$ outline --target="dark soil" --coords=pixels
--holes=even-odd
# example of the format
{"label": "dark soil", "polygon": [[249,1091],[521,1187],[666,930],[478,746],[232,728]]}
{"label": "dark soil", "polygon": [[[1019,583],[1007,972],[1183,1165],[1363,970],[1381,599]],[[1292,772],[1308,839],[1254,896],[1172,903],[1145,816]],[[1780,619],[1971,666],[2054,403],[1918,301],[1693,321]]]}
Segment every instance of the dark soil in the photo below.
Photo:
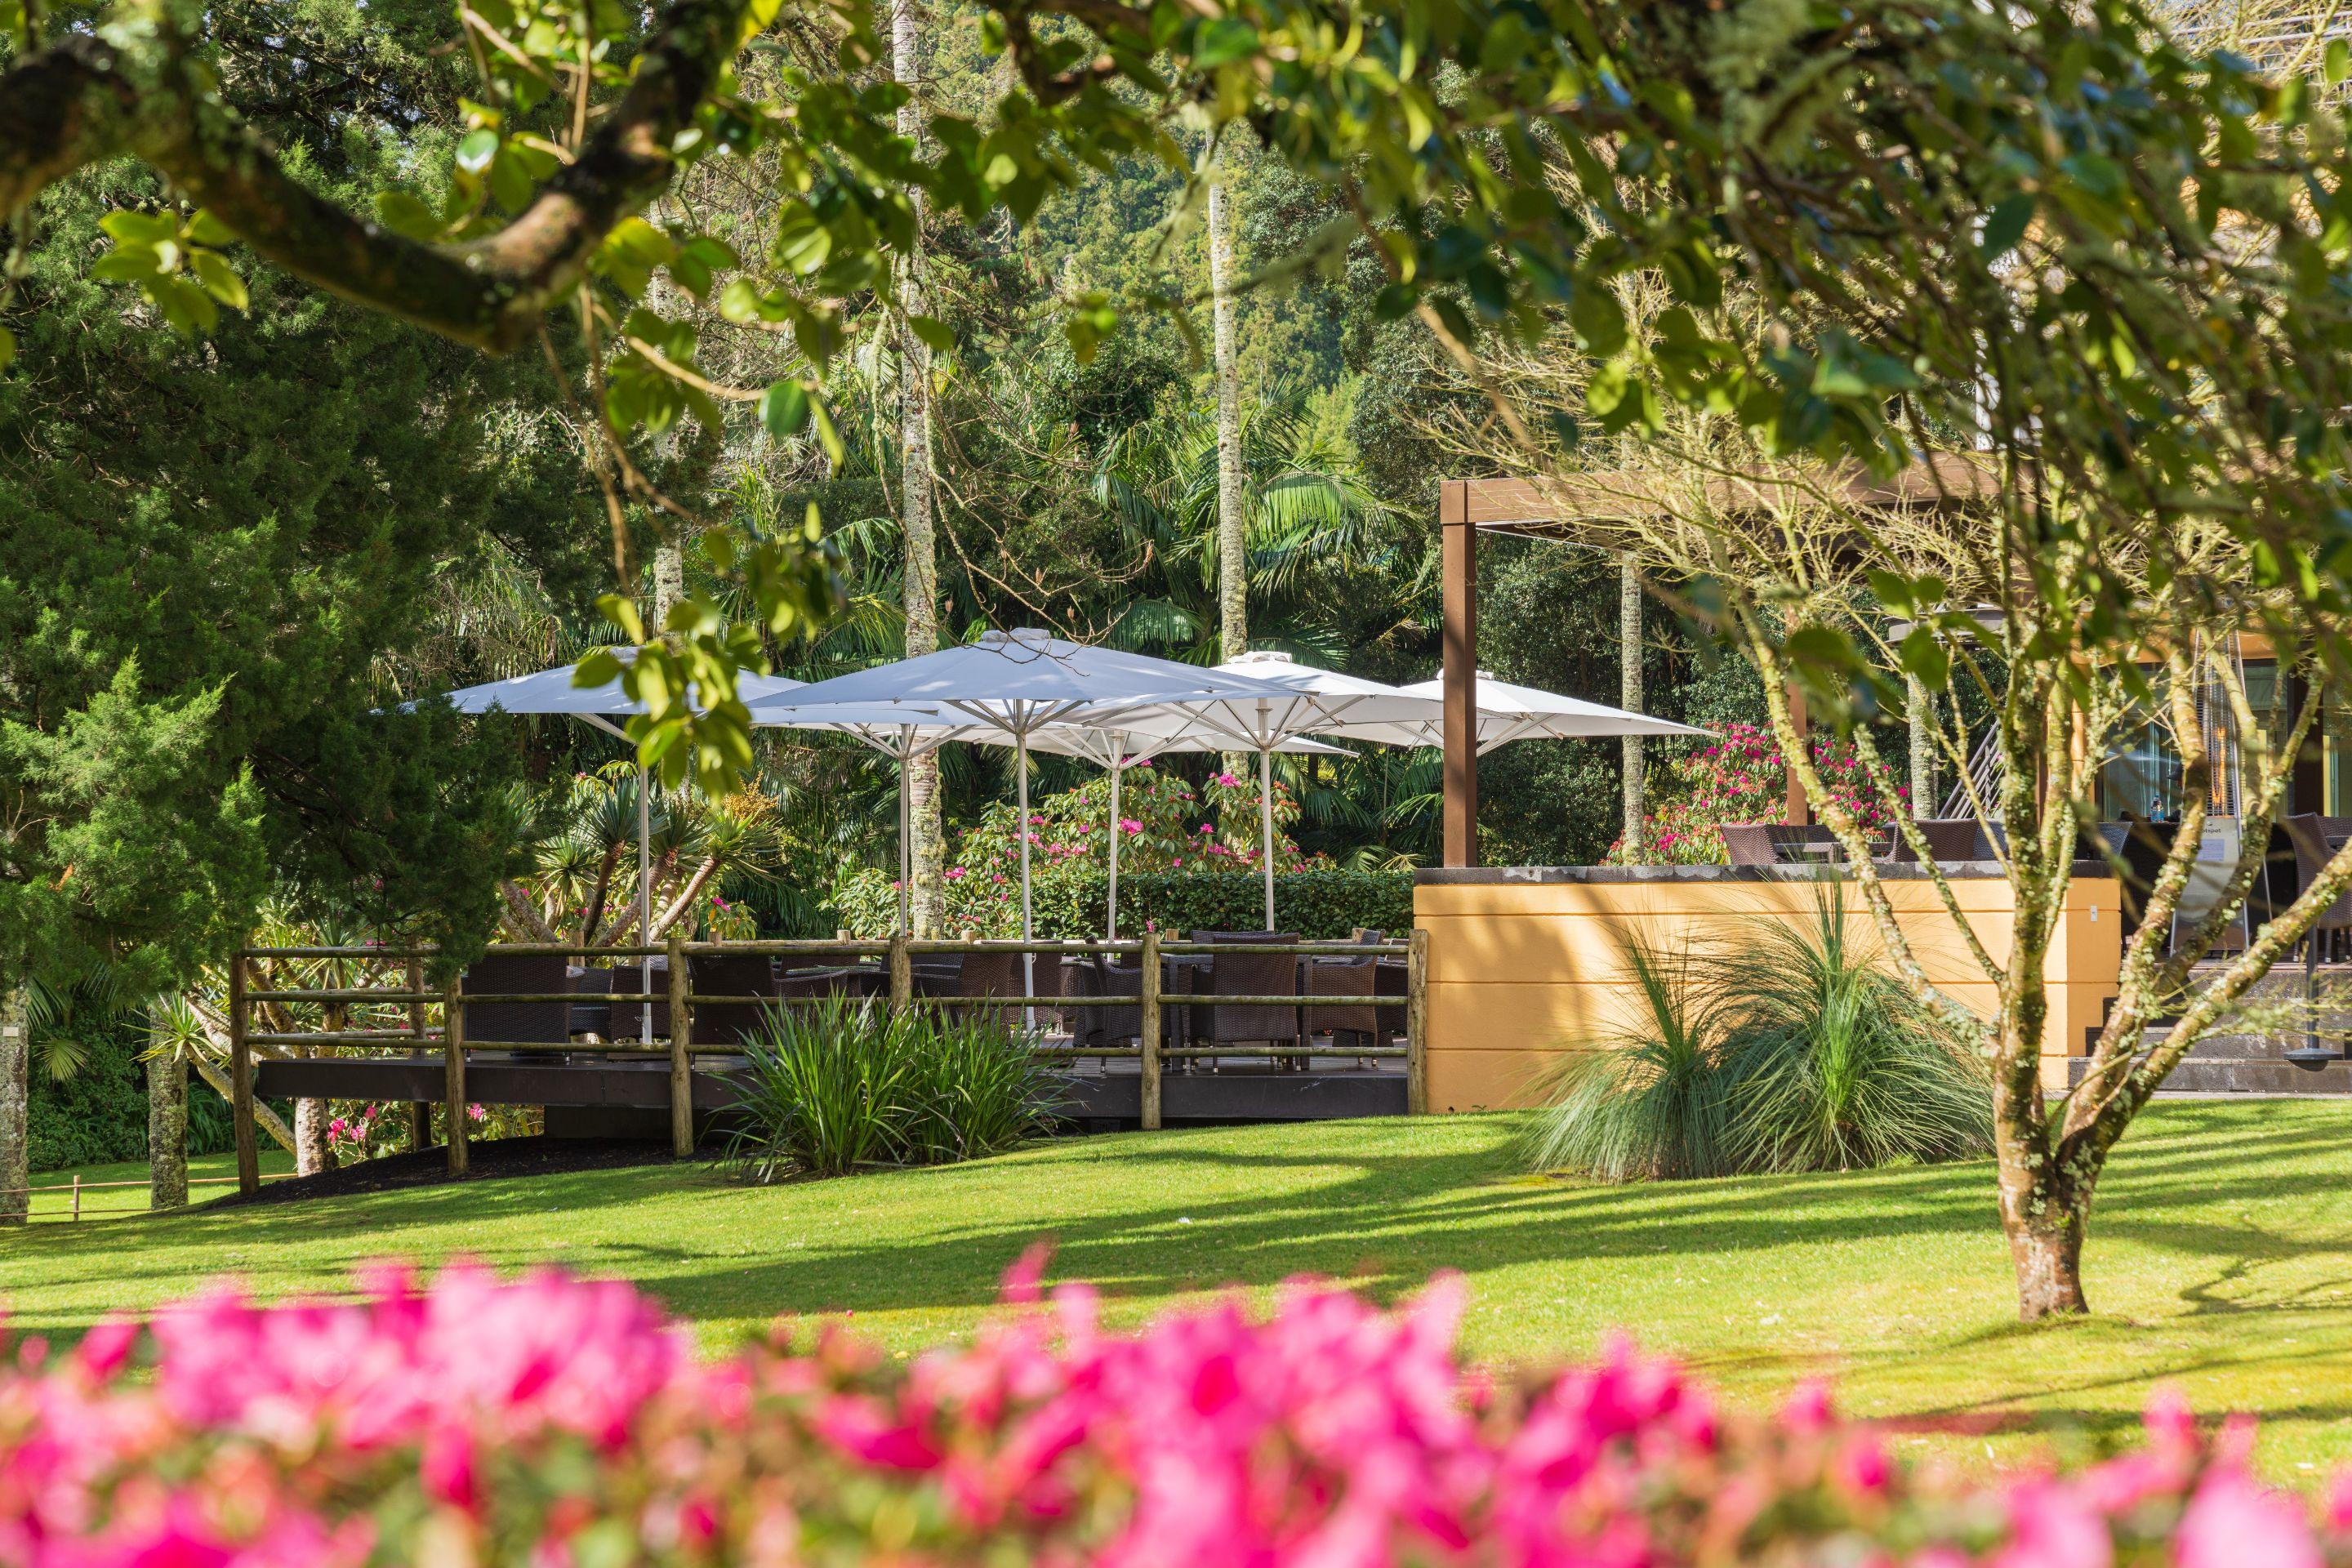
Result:
{"label": "dark soil", "polygon": [[[661,1143],[643,1141],[606,1141],[536,1136],[475,1142],[468,1147],[468,1170],[462,1179],[467,1182],[674,1163],[675,1156]],[[317,1174],[268,1182],[252,1196],[235,1194],[213,1201],[211,1207],[278,1203],[427,1186],[449,1182],[446,1150],[437,1146],[425,1151],[371,1160]]]}

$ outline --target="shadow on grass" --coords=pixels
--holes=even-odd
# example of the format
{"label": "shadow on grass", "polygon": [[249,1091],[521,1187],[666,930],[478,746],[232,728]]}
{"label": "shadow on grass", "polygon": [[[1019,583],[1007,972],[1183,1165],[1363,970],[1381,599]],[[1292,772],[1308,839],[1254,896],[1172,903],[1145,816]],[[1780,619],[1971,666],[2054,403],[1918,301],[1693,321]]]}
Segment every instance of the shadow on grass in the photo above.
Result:
{"label": "shadow on grass", "polygon": [[[74,1303],[26,1313],[26,1325],[70,1333],[116,1301],[179,1293],[197,1282],[188,1269],[251,1268],[329,1286],[366,1256],[468,1252],[503,1268],[552,1261],[631,1277],[688,1316],[755,1322],[789,1313],[971,1312],[992,1301],[1002,1268],[1043,1234],[1056,1240],[1055,1278],[1091,1280],[1112,1298],[1159,1299],[1232,1283],[1260,1288],[1300,1272],[1330,1276],[1391,1301],[1446,1268],[1473,1275],[1537,1266],[1574,1280],[1579,1269],[1689,1256],[1714,1267],[1764,1249],[1923,1239],[1976,1250],[1998,1246],[1990,1163],[1612,1187],[1528,1175],[1512,1160],[1516,1118],[1487,1117],[1418,1124],[1318,1124],[1252,1130],[1208,1129],[1058,1141],[967,1165],[771,1189],[740,1188],[709,1167],[651,1167],[475,1183],[257,1210],[199,1212],[41,1237],[40,1287]],[[2352,1276],[2352,1192],[2344,1192],[2352,1107],[2168,1106],[2120,1150],[2094,1224],[2094,1244],[2120,1239],[2192,1260],[2199,1276],[2179,1296],[2191,1316],[2251,1318],[2336,1308],[2313,1299],[2344,1279],[2266,1292],[2255,1279],[2266,1264],[2342,1254]],[[1899,1373],[2030,1330],[1995,1328],[1843,1350],[1843,1362]],[[1761,1342],[1696,1362],[1803,1376],[1818,1361]],[[2097,1376],[2050,1382],[2052,1397],[2084,1401],[2106,1384]],[[2144,1384],[2152,1372],[2144,1363],[2116,1373],[2112,1385]],[[2257,1222],[2225,1210],[2286,1203]],[[1961,1399],[1922,1414],[1965,1414],[1985,1404]],[[2170,1376],[2208,1365],[2186,1347]],[[546,1231],[505,1221],[541,1216]]]}

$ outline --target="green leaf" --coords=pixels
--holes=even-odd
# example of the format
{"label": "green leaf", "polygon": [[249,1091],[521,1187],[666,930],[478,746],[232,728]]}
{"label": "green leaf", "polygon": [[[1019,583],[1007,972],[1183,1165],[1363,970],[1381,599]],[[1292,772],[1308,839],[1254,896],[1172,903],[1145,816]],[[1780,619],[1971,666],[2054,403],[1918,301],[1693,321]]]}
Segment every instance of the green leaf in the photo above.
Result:
{"label": "green leaf", "polygon": [[191,252],[191,260],[196,278],[205,291],[218,301],[241,311],[248,308],[247,289],[241,277],[226,259],[215,251],[200,249]]}
{"label": "green leaf", "polygon": [[374,205],[379,222],[394,233],[418,241],[432,242],[441,237],[444,226],[432,208],[414,195],[401,190],[385,190],[375,195]]}
{"label": "green leaf", "polygon": [[1254,56],[1260,47],[1260,36],[1255,26],[1242,18],[1226,16],[1213,19],[1204,24],[1196,36],[1192,62],[1197,68],[1206,70]]}
{"label": "green leaf", "polygon": [[829,461],[837,468],[845,458],[845,447],[835,426],[828,412],[821,401],[813,399],[809,406],[820,443],[826,454]]}
{"label": "green leaf", "polygon": [[812,406],[806,390],[797,380],[784,380],[773,384],[761,394],[758,403],[758,411],[761,423],[774,439],[782,442],[796,436],[808,424]]}
{"label": "green leaf", "polygon": [[151,249],[112,251],[103,257],[92,267],[92,277],[107,280],[144,283],[162,275],[154,252]]}
{"label": "green leaf", "polygon": [[634,600],[627,596],[615,594],[599,596],[596,602],[599,611],[624,632],[631,643],[641,644],[645,641],[644,626]]}
{"label": "green leaf", "polygon": [[1608,359],[1623,350],[1627,334],[1622,306],[1612,291],[1596,280],[1578,289],[1570,303],[1570,316],[1581,346],[1595,357]]}
{"label": "green leaf", "polygon": [[234,243],[237,236],[221,220],[207,209],[198,208],[190,217],[186,226],[186,237],[197,245],[217,247]]}
{"label": "green leaf", "polygon": [[459,168],[468,174],[479,175],[488,168],[500,145],[500,138],[496,131],[484,127],[471,132],[459,142],[456,154],[456,163]]}
{"label": "green leaf", "polygon": [[106,215],[99,221],[101,229],[125,247],[157,247],[177,240],[180,230],[178,220],[167,215],[142,213],[127,209],[118,209]]}
{"label": "green leaf", "polygon": [[935,351],[944,353],[952,353],[956,345],[954,335],[947,326],[936,319],[926,315],[910,315],[908,319],[909,328],[916,337]]}
{"label": "green leaf", "polygon": [[2033,194],[2020,192],[1999,202],[1985,219],[1979,245],[1979,254],[1988,261],[1995,260],[2014,248],[2030,226],[2036,208],[2036,199]]}
{"label": "green leaf", "polygon": [[0,327],[0,371],[5,371],[16,357],[17,349],[16,340],[13,332],[4,327]]}

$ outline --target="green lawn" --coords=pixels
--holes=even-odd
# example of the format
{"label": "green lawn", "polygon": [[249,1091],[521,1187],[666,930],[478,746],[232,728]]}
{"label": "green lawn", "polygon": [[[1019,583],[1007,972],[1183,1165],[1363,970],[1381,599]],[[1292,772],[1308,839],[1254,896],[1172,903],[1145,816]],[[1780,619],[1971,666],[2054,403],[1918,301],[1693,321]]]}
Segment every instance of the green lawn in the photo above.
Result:
{"label": "green lawn", "polygon": [[[2128,1425],[2153,1385],[2172,1381],[2202,1410],[2251,1409],[2264,1419],[2264,1465],[2280,1479],[2310,1480],[2352,1455],[2352,1108],[2308,1101],[2168,1104],[2149,1114],[2105,1183],[2088,1264],[2095,1321],[2033,1331],[2017,1327],[1987,1165],[1606,1189],[1517,1173],[1507,1154],[1512,1118],[1486,1117],[1173,1131],[1060,1142],[967,1166],[763,1189],[738,1188],[704,1166],[612,1171],[215,1213],[38,1226],[0,1242],[0,1291],[17,1330],[73,1333],[107,1308],[147,1304],[231,1270],[265,1293],[336,1289],[361,1258],[471,1254],[508,1269],[543,1260],[640,1280],[721,1345],[782,1314],[853,1313],[858,1328],[902,1351],[966,1331],[988,1307],[999,1270],[1040,1235],[1059,1240],[1055,1276],[1096,1281],[1122,1321],[1231,1280],[1261,1289],[1296,1272],[1333,1275],[1389,1299],[1444,1267],[1474,1281],[1469,1350],[1486,1359],[1537,1362],[1584,1353],[1612,1327],[1688,1358],[1739,1401],[1770,1400],[1804,1374],[1833,1374],[1848,1408],[1883,1417],[2018,1416],[2108,1432]],[[2027,1436],[1919,1439],[1970,1456],[2014,1457]]]}

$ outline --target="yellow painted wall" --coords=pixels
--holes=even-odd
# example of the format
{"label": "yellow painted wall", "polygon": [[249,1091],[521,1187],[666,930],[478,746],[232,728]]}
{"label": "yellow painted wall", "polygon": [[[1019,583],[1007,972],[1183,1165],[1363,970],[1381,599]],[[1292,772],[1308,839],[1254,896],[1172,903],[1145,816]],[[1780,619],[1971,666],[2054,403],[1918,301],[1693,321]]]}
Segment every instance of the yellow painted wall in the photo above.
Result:
{"label": "yellow painted wall", "polygon": [[[1631,881],[1515,880],[1424,883],[1416,889],[1416,925],[1431,932],[1427,1046],[1429,1103],[1433,1110],[1467,1110],[1535,1104],[1545,1070],[1570,1050],[1593,1047],[1642,1016],[1617,933],[1632,932],[1656,948],[1681,940],[1736,942],[1748,923],[1759,917],[1811,922],[1815,890],[1808,881],[1676,879]],[[2063,1087],[2065,1056],[2081,1054],[2116,988],[2121,947],[2118,885],[2111,879],[2075,879],[2049,965],[2050,1025],[2045,1039],[2044,1080]],[[1994,994],[1928,880],[1887,882],[1902,927],[1932,979],[1966,1003],[1990,1012]],[[2000,878],[1969,878],[1952,883],[1965,917],[1997,963],[2008,958],[2013,908],[2008,883]],[[1857,890],[1848,889],[1849,916],[1860,934],[1875,937]]]}

